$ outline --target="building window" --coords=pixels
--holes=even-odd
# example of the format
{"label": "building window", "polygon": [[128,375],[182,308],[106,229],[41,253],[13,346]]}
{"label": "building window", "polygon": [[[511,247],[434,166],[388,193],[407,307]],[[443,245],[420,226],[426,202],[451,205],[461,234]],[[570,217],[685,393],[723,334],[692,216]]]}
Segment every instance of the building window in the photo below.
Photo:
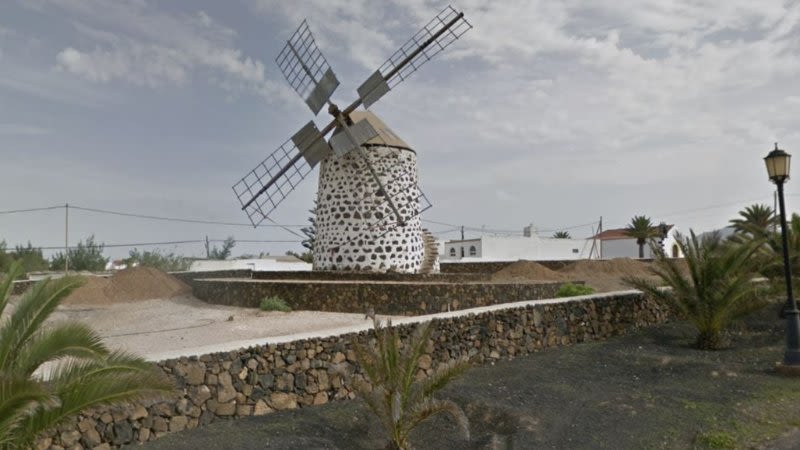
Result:
{"label": "building window", "polygon": [[449,254],[451,257],[455,257],[456,255],[456,249],[452,247],[451,246],[449,253]]}
{"label": "building window", "polygon": [[474,246],[470,246],[469,251],[469,255],[472,256],[476,256],[477,252],[476,247]]}
{"label": "building window", "polygon": [[465,255],[464,247],[463,246],[461,247],[460,248],[461,257],[463,258]]}
{"label": "building window", "polygon": [[672,249],[672,257],[674,258],[678,258],[679,256],[679,248],[677,244],[673,244]]}

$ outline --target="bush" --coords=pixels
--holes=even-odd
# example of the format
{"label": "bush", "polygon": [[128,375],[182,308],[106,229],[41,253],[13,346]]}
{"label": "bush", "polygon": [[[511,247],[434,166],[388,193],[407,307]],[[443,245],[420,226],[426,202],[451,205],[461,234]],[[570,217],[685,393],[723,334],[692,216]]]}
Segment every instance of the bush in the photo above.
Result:
{"label": "bush", "polygon": [[450,414],[469,441],[469,421],[461,407],[451,400],[434,398],[434,394],[470,367],[465,357],[450,363],[441,363],[430,376],[419,378],[419,362],[431,340],[432,329],[431,322],[418,325],[408,340],[402,343],[399,330],[390,324],[383,328],[377,319],[373,318],[375,329],[375,339],[363,346],[355,342],[354,349],[364,373],[364,380],[355,384],[356,391],[380,422],[390,442],[385,448],[396,450],[406,450],[411,448],[409,438],[411,433],[420,423],[433,416],[442,413]]}
{"label": "bush", "polygon": [[290,312],[291,308],[280,298],[276,296],[271,297],[267,297],[263,299],[260,304],[260,309],[264,311],[269,311]]}
{"label": "bush", "polygon": [[[104,244],[95,242],[93,234],[84,241],[79,241],[76,247],[68,249],[69,261],[69,269],[76,271],[103,271],[109,259],[103,256]],[[66,255],[63,252],[59,252],[52,257],[50,265],[51,270],[65,270]]]}
{"label": "bush", "polygon": [[[764,248],[764,240],[754,239],[740,242],[722,241],[717,234],[699,239],[692,230],[689,237],[678,237],[677,243],[685,256],[686,270],[676,260],[657,252],[655,260],[649,271],[661,280],[656,284],[644,278],[625,278],[628,284],[665,303],[673,306],[697,328],[698,333],[695,343],[695,347],[706,350],[715,350],[727,347],[726,332],[731,323],[767,305],[763,297],[763,288],[752,281],[762,261],[758,256]],[[663,290],[659,285],[671,288]]]}
{"label": "bush", "polygon": [[591,287],[584,285],[569,283],[564,283],[559,289],[556,294],[556,297],[568,297],[593,294],[596,291]]}
{"label": "bush", "polygon": [[191,260],[186,257],[157,249],[150,251],[140,251],[135,248],[129,252],[129,257],[125,260],[128,265],[136,264],[141,266],[152,267],[166,272],[183,271],[187,271],[191,264]]}

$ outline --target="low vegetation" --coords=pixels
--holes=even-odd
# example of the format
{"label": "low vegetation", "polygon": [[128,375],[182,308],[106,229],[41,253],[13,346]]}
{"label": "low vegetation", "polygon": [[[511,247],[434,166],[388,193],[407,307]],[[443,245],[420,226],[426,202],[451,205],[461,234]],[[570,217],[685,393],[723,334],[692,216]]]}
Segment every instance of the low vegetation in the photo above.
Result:
{"label": "low vegetation", "polygon": [[[101,342],[101,337],[87,326],[76,322],[61,322],[44,327],[45,322],[62,300],[83,283],[83,277],[65,277],[55,280],[48,279],[37,283],[19,300],[14,309],[0,324],[0,449],[30,448],[39,435],[88,408],[117,403],[170,392],[174,387],[154,365],[125,352],[111,351]],[[13,280],[22,274],[21,263],[15,263],[0,287],[0,316],[8,305]]]}
{"label": "low vegetation", "polygon": [[96,242],[93,234],[85,240],[79,241],[76,247],[69,248],[66,253],[62,252],[58,252],[51,258],[50,267],[51,270],[63,271],[65,269],[68,255],[69,261],[69,270],[80,271],[104,271],[109,258],[103,256],[104,244]]}
{"label": "low vegetation", "polygon": [[753,278],[757,271],[758,256],[763,250],[763,241],[751,240],[740,242],[724,241],[714,234],[700,239],[692,231],[688,237],[678,237],[677,243],[685,257],[685,270],[677,259],[670,258],[653,246],[655,257],[654,265],[650,267],[651,273],[659,278],[660,284],[642,278],[626,278],[628,284],[673,306],[698,329],[695,345],[701,349],[720,349],[727,346],[725,332],[732,322],[766,305],[764,298]]}
{"label": "low vegetation", "polygon": [[18,245],[9,250],[5,241],[0,241],[0,273],[6,272],[14,262],[19,262],[25,273],[35,271],[41,271],[49,269],[49,263],[43,256],[41,249],[33,247],[30,242],[25,246]]}
{"label": "low vegetation", "polygon": [[125,261],[128,266],[136,265],[140,266],[151,267],[167,272],[184,271],[188,270],[191,265],[191,259],[184,256],[178,255],[172,252],[168,252],[157,249],[150,251],[140,251],[135,248],[129,252],[129,256]]}
{"label": "low vegetation", "polygon": [[269,311],[290,312],[291,308],[284,300],[276,296],[266,297],[267,298],[262,299],[259,306],[262,311]]}
{"label": "low vegetation", "polygon": [[594,293],[596,291],[592,287],[580,284],[568,283],[570,282],[562,284],[556,293],[556,297],[562,298],[563,297],[570,297],[584,295],[589,295]]}
{"label": "low vegetation", "polygon": [[455,402],[433,398],[434,394],[467,369],[469,364],[464,359],[451,364],[441,364],[432,375],[418,380],[419,363],[431,336],[431,322],[418,326],[408,342],[402,343],[397,329],[390,324],[382,328],[380,321],[374,318],[376,340],[367,346],[356,346],[358,361],[365,375],[366,381],[356,384],[357,391],[373,414],[378,418],[390,441],[386,448],[393,449],[411,449],[409,438],[411,431],[426,419],[441,413],[447,413],[454,419],[469,440],[469,422],[463,410]]}

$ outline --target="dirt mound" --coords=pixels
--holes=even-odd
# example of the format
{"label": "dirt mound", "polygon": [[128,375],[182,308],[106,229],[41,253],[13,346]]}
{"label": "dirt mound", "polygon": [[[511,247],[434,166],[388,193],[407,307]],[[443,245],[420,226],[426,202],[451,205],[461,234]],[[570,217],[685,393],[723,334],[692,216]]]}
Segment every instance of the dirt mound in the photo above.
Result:
{"label": "dirt mound", "polygon": [[622,280],[627,277],[643,278],[656,281],[652,274],[648,271],[649,263],[627,258],[617,258],[609,260],[579,260],[559,271],[563,275],[569,279],[583,281],[598,292],[604,292],[633,289]]}
{"label": "dirt mound", "polygon": [[191,294],[191,287],[173,276],[154,268],[146,267],[134,267],[115,273],[112,277],[108,278],[93,276],[88,277],[85,285],[75,291],[64,300],[63,304],[108,304],[129,302],[160,298],[170,298],[178,296]]}
{"label": "dirt mound", "polygon": [[563,275],[544,266],[534,261],[523,260],[519,260],[492,274],[491,280],[503,282],[508,281],[561,281],[567,279]]}
{"label": "dirt mound", "polygon": [[110,284],[110,279],[103,277],[90,275],[85,277],[86,281],[81,287],[73,291],[66,299],[62,301],[62,304],[104,304],[109,303],[106,291]]}
{"label": "dirt mound", "polygon": [[609,260],[579,260],[572,264],[560,270],[561,273],[576,276],[611,276],[622,277],[627,276],[642,277],[651,275],[648,269],[649,265],[648,263],[627,258],[617,258]]}

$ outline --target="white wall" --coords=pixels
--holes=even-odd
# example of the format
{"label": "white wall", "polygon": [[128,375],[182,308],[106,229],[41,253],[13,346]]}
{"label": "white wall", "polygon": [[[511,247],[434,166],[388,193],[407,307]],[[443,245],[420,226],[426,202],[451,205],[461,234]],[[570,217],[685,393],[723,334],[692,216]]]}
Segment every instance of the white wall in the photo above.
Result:
{"label": "white wall", "polygon": [[[441,261],[512,261],[521,259],[534,260],[557,260],[588,259],[592,241],[588,240],[542,238],[535,235],[530,237],[509,237],[485,236],[480,238],[461,241],[446,241],[444,251],[440,256]],[[476,255],[471,257],[469,250],[471,246],[476,246]],[[450,256],[450,249],[456,249],[455,257]],[[460,256],[462,247],[464,251],[464,257]]]}
{"label": "white wall", "polygon": [[[601,247],[602,251],[601,256],[604,259],[608,259],[624,257],[633,258],[638,258],[639,252],[639,248],[635,238],[629,238],[627,239],[621,239],[605,240],[601,241]],[[676,243],[676,237],[677,231],[674,226],[668,233],[661,246],[667,256],[672,257],[672,253],[673,247]],[[650,247],[646,242],[644,249],[645,258],[653,258],[654,255]],[[684,258],[683,253],[678,249],[678,258]]]}
{"label": "white wall", "polygon": [[207,271],[232,270],[250,269],[256,271],[310,271],[313,265],[298,260],[297,262],[277,261],[273,259],[264,258],[262,259],[215,260],[201,260],[193,261],[189,270],[198,272]]}

